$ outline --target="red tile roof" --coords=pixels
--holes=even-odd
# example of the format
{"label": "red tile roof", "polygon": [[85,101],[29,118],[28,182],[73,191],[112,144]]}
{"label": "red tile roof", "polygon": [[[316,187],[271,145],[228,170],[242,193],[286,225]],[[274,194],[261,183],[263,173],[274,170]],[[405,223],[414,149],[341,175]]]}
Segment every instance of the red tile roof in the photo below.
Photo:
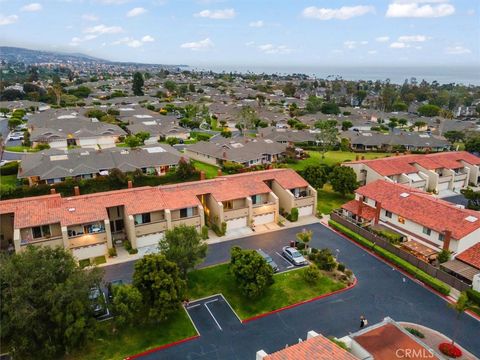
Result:
{"label": "red tile roof", "polygon": [[[450,230],[453,238],[458,240],[480,228],[480,213],[472,210],[462,209],[448,202],[438,199],[427,193],[404,185],[388,182],[384,180],[377,180],[356,190],[356,193],[363,195],[380,203],[382,208],[392,212],[412,221],[439,232]],[[473,221],[466,220],[467,216],[471,216]],[[401,196],[401,194],[408,195],[409,196]]]}
{"label": "red tile roof", "polygon": [[106,208],[116,206],[125,206],[126,214],[131,215],[167,209],[176,209],[201,205],[197,196],[203,194],[212,194],[217,201],[231,200],[271,191],[264,181],[275,179],[285,189],[308,186],[307,182],[291,169],[276,169],[270,170],[220,177],[211,180],[199,181],[156,187],[143,187],[62,198],[59,194],[0,201],[0,214],[15,213],[14,222],[15,228],[22,228],[60,222],[64,226],[108,219]]}
{"label": "red tile roof", "polygon": [[460,253],[457,257],[456,255],[456,259],[468,264],[478,269],[480,269],[480,242]]}
{"label": "red tile roof", "polygon": [[427,169],[432,170],[442,168],[455,169],[463,167],[462,161],[469,164],[476,165],[480,165],[480,158],[465,151],[461,151],[457,152],[446,152],[423,155],[409,155],[397,156],[368,160],[359,160],[346,163],[346,165],[351,164],[361,163],[366,165],[382,176],[388,176],[405,173],[415,173],[419,171],[413,164],[417,164]]}
{"label": "red tile roof", "polygon": [[368,205],[362,203],[361,201],[357,200],[352,200],[341,206],[343,207],[342,208],[354,214],[363,218],[364,219],[370,220],[374,219],[375,215],[375,209]]}
{"label": "red tile roof", "polygon": [[308,359],[323,360],[358,360],[357,358],[328,339],[321,335],[319,335],[302,342],[266,356],[264,360],[304,360]]}
{"label": "red tile roof", "polygon": [[404,358],[420,360],[421,359],[440,359],[428,349],[403,332],[393,324],[388,323],[378,327],[374,327],[370,330],[355,337],[354,340],[358,343],[368,352],[372,355],[375,360],[384,360],[399,359],[403,356]]}

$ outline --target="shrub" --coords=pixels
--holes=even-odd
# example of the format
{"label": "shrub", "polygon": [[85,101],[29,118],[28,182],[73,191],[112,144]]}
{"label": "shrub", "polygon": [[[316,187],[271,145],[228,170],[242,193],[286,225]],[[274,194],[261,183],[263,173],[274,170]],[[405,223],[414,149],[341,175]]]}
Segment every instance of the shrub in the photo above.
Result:
{"label": "shrub", "polygon": [[113,257],[117,256],[117,252],[115,247],[113,247],[109,249],[108,250],[109,257]]}
{"label": "shrub", "polygon": [[453,358],[457,358],[462,356],[462,351],[458,347],[451,343],[442,343],[439,345],[439,349],[443,354]]}
{"label": "shrub", "polygon": [[10,162],[4,165],[0,168],[0,175],[4,176],[9,175],[17,175],[18,171],[19,163],[14,161],[15,162]]}
{"label": "shrub", "polygon": [[378,246],[373,246],[374,244],[360,235],[340,224],[330,219],[329,225],[333,228],[341,232],[365,247],[372,248],[373,251],[385,259],[398,266],[419,280],[425,283],[434,289],[445,295],[450,294],[450,287],[441,281],[429,275],[401,258]]}
{"label": "shrub", "polygon": [[395,233],[386,229],[380,228],[371,228],[370,230],[374,233],[386,239],[392,244],[399,244],[401,241],[403,237],[402,235]]}
{"label": "shrub", "polygon": [[425,338],[425,335],[420,331],[416,329],[408,327],[406,327],[405,330],[406,330],[413,335],[419,338]]}
{"label": "shrub", "polygon": [[309,259],[315,263],[319,269],[327,271],[331,271],[334,270],[337,265],[336,261],[331,252],[329,249],[325,248],[320,250],[316,253],[313,253],[309,255]]}
{"label": "shrub", "polygon": [[226,222],[222,222],[221,225],[221,230],[222,236],[226,234],[227,226]]}
{"label": "shrub", "polygon": [[438,255],[438,261],[441,263],[447,262],[450,258],[451,252],[449,250],[443,249]]}
{"label": "shrub", "polygon": [[127,251],[130,252],[131,249],[132,251],[132,246],[130,241],[128,240],[124,240],[123,243],[124,246]]}
{"label": "shrub", "polygon": [[291,212],[289,218],[290,216],[289,220],[292,222],[296,222],[298,220],[299,212],[298,214],[298,209],[294,207],[294,208],[291,209]]}
{"label": "shrub", "polygon": [[340,262],[337,266],[337,270],[341,272],[344,272],[346,268],[345,264],[341,263]]}
{"label": "shrub", "polygon": [[48,144],[39,144],[37,145],[36,145],[35,149],[39,150],[39,151],[43,150],[50,149],[50,145]]}
{"label": "shrub", "polygon": [[134,250],[133,248],[128,251],[130,255],[131,254],[137,254],[138,253],[138,249],[135,248]]}
{"label": "shrub", "polygon": [[201,230],[201,236],[203,240],[205,240],[209,238],[208,234],[208,230],[209,230],[207,226],[203,226]]}
{"label": "shrub", "polygon": [[306,244],[301,242],[297,242],[296,248],[299,250],[301,250],[305,249],[306,245]]}
{"label": "shrub", "polygon": [[321,274],[319,270],[316,265],[312,264],[303,270],[303,276],[306,282],[310,284],[314,284],[320,280]]}

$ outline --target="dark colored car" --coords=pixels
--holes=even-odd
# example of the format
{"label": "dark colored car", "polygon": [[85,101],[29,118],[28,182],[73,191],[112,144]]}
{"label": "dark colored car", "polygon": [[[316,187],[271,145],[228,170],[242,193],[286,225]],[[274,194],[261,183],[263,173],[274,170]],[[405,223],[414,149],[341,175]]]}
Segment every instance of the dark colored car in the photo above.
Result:
{"label": "dark colored car", "polygon": [[277,272],[279,270],[278,266],[273,260],[270,256],[261,249],[258,249],[257,252],[260,255],[264,258],[267,263],[271,266],[274,271],[275,272]]}
{"label": "dark colored car", "polygon": [[104,293],[102,291],[99,286],[95,286],[90,289],[89,298],[91,302],[91,306],[95,317],[99,317],[105,315],[107,312]]}

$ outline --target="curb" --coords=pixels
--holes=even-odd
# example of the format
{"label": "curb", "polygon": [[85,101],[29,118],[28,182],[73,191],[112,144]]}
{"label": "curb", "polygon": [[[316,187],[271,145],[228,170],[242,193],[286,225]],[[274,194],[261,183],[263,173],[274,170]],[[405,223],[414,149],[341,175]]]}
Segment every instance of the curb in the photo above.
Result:
{"label": "curb", "polygon": [[242,324],[244,324],[264,317],[283,311],[308,303],[321,299],[337,294],[347,291],[356,286],[358,281],[355,276],[353,283],[346,287],[326,294],[323,294],[313,298],[296,303],[265,313],[258,315],[242,320]]}
{"label": "curb", "polygon": [[136,359],[149,354],[162,350],[190,341],[200,337],[198,334],[193,336],[186,338],[170,343],[159,346],[145,351],[137,354],[126,357],[126,358],[123,359],[126,360]]}

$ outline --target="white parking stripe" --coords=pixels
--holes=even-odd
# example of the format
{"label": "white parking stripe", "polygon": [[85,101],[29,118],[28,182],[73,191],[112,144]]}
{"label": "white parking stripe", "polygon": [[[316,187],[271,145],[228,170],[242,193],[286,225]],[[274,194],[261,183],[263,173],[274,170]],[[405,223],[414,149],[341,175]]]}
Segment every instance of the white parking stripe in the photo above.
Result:
{"label": "white parking stripe", "polygon": [[197,306],[201,306],[201,304],[194,304],[196,305],[188,306],[187,309],[191,309],[197,307]]}
{"label": "white parking stripe", "polygon": [[209,303],[219,300],[217,299],[211,301],[204,303],[204,304],[207,310],[210,314],[214,320],[216,324],[221,331],[223,331],[223,330],[217,320],[214,316],[213,314],[207,305],[207,303]]}
{"label": "white parking stripe", "polygon": [[293,266],[291,262],[289,261],[282,255],[277,252],[275,253],[286,262],[289,263],[287,264]]}

